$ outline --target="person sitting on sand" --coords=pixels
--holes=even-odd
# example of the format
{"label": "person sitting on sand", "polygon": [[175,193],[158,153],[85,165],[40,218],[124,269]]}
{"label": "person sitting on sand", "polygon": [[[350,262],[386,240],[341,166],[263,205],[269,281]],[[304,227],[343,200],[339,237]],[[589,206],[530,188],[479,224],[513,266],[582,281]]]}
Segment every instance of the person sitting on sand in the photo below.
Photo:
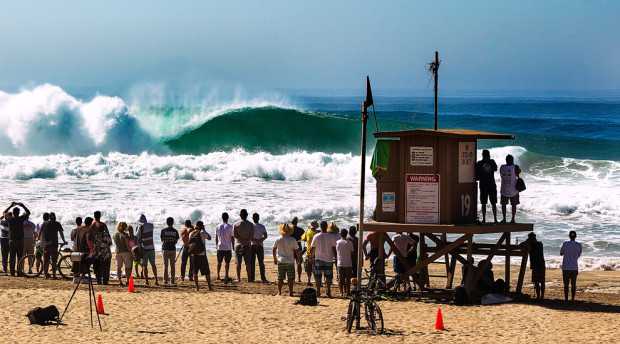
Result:
{"label": "person sitting on sand", "polygon": [[569,281],[571,285],[571,300],[574,301],[576,289],[576,282],[578,274],[578,259],[582,252],[582,245],[578,242],[575,241],[577,235],[575,231],[569,231],[569,237],[570,241],[565,241],[561,247],[560,254],[563,258],[562,268],[565,300],[568,301],[568,295]]}
{"label": "person sitting on sand", "polygon": [[143,269],[145,281],[145,285],[149,285],[148,269],[149,262],[152,268],[155,282],[155,285],[159,285],[157,277],[157,271],[155,261],[155,249],[154,245],[153,236],[154,227],[152,223],[147,222],[147,219],[143,213],[139,220],[139,224],[137,228],[137,234],[141,241],[144,249],[144,256],[142,260]]}
{"label": "person sitting on sand", "polygon": [[241,279],[240,275],[242,262],[245,261],[246,272],[249,282],[251,279],[251,260],[252,256],[251,245],[254,233],[254,225],[247,220],[248,213],[246,209],[241,209],[240,214],[241,220],[237,221],[233,226],[233,234],[237,244],[235,248],[235,257],[237,277],[237,282],[240,282]]}
{"label": "person sitting on sand", "polygon": [[205,278],[210,291],[214,290],[211,284],[209,263],[207,258],[205,240],[211,240],[211,236],[206,232],[202,221],[198,221],[194,229],[190,233],[189,244],[194,243],[197,247],[195,251],[196,253],[191,254],[191,258],[193,262],[193,270],[191,271],[196,288],[195,291],[199,291],[198,275],[199,271]]}
{"label": "person sitting on sand", "polygon": [[268,237],[267,231],[263,225],[259,223],[260,217],[258,213],[254,213],[253,216],[254,227],[254,231],[252,243],[252,251],[251,274],[251,281],[253,282],[255,279],[255,268],[256,260],[258,260],[259,268],[261,276],[261,281],[264,283],[268,282],[266,278],[265,272],[264,255],[264,249],[263,244],[264,240]]}
{"label": "person sitting on sand", "polygon": [[302,240],[306,242],[306,259],[304,262],[304,269],[307,275],[307,285],[312,287],[311,278],[312,274],[314,270],[313,266],[314,264],[314,252],[310,249],[313,238],[318,232],[319,225],[317,220],[312,220],[308,226],[309,229],[302,235]]}
{"label": "person sitting on sand", "polygon": [[[166,221],[167,227],[161,230],[160,239],[162,243],[162,254],[164,262],[164,271],[163,276],[164,280],[164,284],[168,284],[169,280],[173,284],[175,284],[175,272],[176,244],[179,239],[179,232],[173,227],[174,221],[173,217],[168,217]],[[167,274],[170,267],[170,275]]]}
{"label": "person sitting on sand", "polygon": [[316,285],[317,296],[321,296],[321,289],[322,277],[324,276],[327,289],[327,296],[331,298],[331,287],[333,276],[333,262],[336,255],[336,251],[334,237],[333,235],[327,232],[328,226],[327,221],[322,221],[320,225],[321,232],[315,235],[311,244],[311,250],[313,250],[314,262],[314,273]]}
{"label": "person sitting on sand", "polygon": [[[11,276],[15,276],[16,266],[22,257],[24,249],[24,240],[23,224],[29,218],[30,212],[27,207],[24,206],[23,203],[11,202],[11,204],[4,210],[3,215],[8,226],[9,230],[9,267]],[[20,216],[20,208],[16,206],[22,207],[25,211],[25,214]],[[8,211],[13,207],[12,213]]]}
{"label": "person sitting on sand", "polygon": [[58,257],[58,235],[60,235],[65,246],[67,243],[64,237],[62,225],[57,221],[55,213],[51,212],[49,220],[43,224],[40,235],[41,235],[45,244],[43,248],[43,263],[44,275],[46,279],[49,278],[49,266],[51,260],[52,270],[52,279],[56,279],[56,269]]}
{"label": "person sitting on sand", "polygon": [[[297,216],[293,216],[291,220],[291,225],[293,228],[293,233],[290,235],[297,241],[300,252],[304,251],[303,250],[302,243],[301,244],[302,238],[302,237],[305,233],[303,229],[299,227],[298,226],[298,220]],[[301,283],[301,278],[303,258],[299,258],[301,259],[297,261],[297,274],[298,282]]]}
{"label": "person sitting on sand", "polygon": [[232,248],[235,246],[232,225],[228,224],[229,214],[225,212],[222,215],[222,223],[217,226],[216,229],[215,241],[217,252],[217,277],[220,281],[221,262],[225,261],[225,277],[224,282],[228,284],[229,278],[229,269],[232,256]]}
{"label": "person sitting on sand", "polygon": [[281,295],[284,278],[287,278],[289,290],[289,296],[293,296],[293,289],[295,277],[295,264],[300,260],[300,251],[296,240],[291,236],[294,230],[289,224],[286,223],[279,226],[279,231],[280,237],[276,239],[272,251],[274,263],[278,268],[278,274],[277,281],[278,291],[277,295]]}
{"label": "person sitting on sand", "polygon": [[487,292],[493,289],[494,278],[494,274],[492,270],[493,264],[489,262],[487,267],[483,270],[483,265],[488,261],[486,260],[481,260],[478,265],[476,273],[481,270],[484,272],[481,274],[488,277],[488,281],[481,277],[476,283],[474,290],[483,292]]}
{"label": "person sitting on sand", "polygon": [[500,189],[503,221],[502,219],[501,223],[506,223],[506,207],[509,201],[510,201],[512,212],[512,217],[510,223],[515,223],[515,217],[517,205],[520,204],[519,199],[519,192],[516,188],[517,179],[521,171],[518,165],[514,165],[514,159],[512,155],[506,155],[506,164],[500,167],[501,187]]}
{"label": "person sitting on sand", "polygon": [[338,274],[339,296],[345,296],[343,295],[351,296],[350,289],[353,270],[352,270],[354,254],[355,250],[352,242],[347,239],[348,232],[345,228],[340,231],[341,239],[336,241],[337,263]]}
{"label": "person sitting on sand", "polygon": [[122,277],[122,269],[124,264],[125,270],[125,275],[127,283],[129,283],[129,279],[131,275],[132,271],[132,254],[129,247],[131,246],[129,244],[130,240],[128,234],[126,233],[127,229],[127,225],[126,222],[119,222],[117,226],[117,232],[113,235],[113,240],[115,244],[116,263],[117,269],[117,275],[119,282],[119,286],[123,286]]}
{"label": "person sitting on sand", "polygon": [[190,258],[190,254],[187,250],[189,245],[189,236],[191,232],[194,228],[192,224],[191,220],[185,220],[184,227],[180,232],[180,236],[182,240],[183,244],[181,259],[181,275],[180,280],[184,281],[186,270],[188,259],[190,264],[189,269],[189,275],[188,277],[190,281],[194,280],[191,271],[193,271],[192,264],[193,264]]}
{"label": "person sitting on sand", "polygon": [[475,163],[475,179],[479,180],[480,198],[482,218],[482,223],[486,223],[486,216],[487,200],[491,203],[492,210],[494,217],[494,222],[497,223],[497,211],[496,207],[497,199],[497,190],[494,173],[498,169],[495,161],[490,158],[490,152],[486,149],[482,151],[482,160]]}
{"label": "person sitting on sand", "polygon": [[536,293],[536,299],[543,302],[545,290],[545,275],[546,269],[543,250],[543,243],[537,240],[534,232],[528,234],[528,239],[519,245],[528,250],[530,257],[530,268],[532,272],[532,277],[531,279],[534,284]]}

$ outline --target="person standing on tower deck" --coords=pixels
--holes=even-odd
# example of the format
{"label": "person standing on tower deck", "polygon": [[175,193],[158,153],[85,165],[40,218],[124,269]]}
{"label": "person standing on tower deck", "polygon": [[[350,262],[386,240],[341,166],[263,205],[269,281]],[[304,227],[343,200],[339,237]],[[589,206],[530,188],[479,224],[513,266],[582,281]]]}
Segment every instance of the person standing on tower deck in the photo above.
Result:
{"label": "person standing on tower deck", "polygon": [[251,222],[247,220],[248,213],[246,209],[241,209],[240,214],[241,219],[234,224],[233,229],[233,234],[237,244],[235,248],[235,256],[237,276],[237,282],[241,281],[240,275],[242,262],[245,261],[246,271],[249,282],[251,279],[251,269],[252,251],[251,244],[254,234],[254,226]]}
{"label": "person standing on tower deck", "polygon": [[562,265],[565,300],[568,301],[568,293],[569,281],[571,285],[571,300],[574,301],[576,289],[576,281],[578,273],[578,259],[582,252],[582,246],[580,243],[575,241],[577,235],[575,231],[569,231],[569,237],[570,241],[565,241],[562,246],[560,251],[560,255],[563,256],[563,261]]}
{"label": "person standing on tower deck", "polygon": [[266,278],[265,272],[264,255],[264,249],[263,244],[264,240],[268,237],[267,231],[263,225],[259,223],[260,217],[258,213],[254,213],[253,216],[254,227],[254,231],[252,243],[252,261],[251,265],[252,269],[252,281],[256,280],[255,279],[255,266],[256,260],[258,260],[261,277],[261,281],[264,283],[268,282]]}
{"label": "person standing on tower deck", "polygon": [[228,213],[224,212],[221,217],[223,222],[216,227],[215,241],[217,252],[217,277],[220,281],[221,262],[225,261],[225,275],[224,282],[226,285],[229,281],[229,269],[232,256],[232,250],[235,246],[233,231],[233,227],[228,222],[229,217]]}
{"label": "person standing on tower deck", "polygon": [[482,223],[486,223],[486,215],[487,201],[490,201],[494,218],[494,222],[497,223],[497,211],[496,207],[497,199],[497,189],[494,174],[494,172],[498,170],[496,162],[492,159],[490,159],[490,152],[486,149],[482,151],[482,160],[476,162],[475,169],[475,174],[476,180],[479,180],[480,198],[482,218]]}
{"label": "person standing on tower deck", "polygon": [[512,212],[512,217],[510,223],[515,223],[515,217],[517,205],[519,204],[519,193],[516,187],[518,177],[521,172],[519,166],[514,164],[514,159],[512,155],[506,155],[506,164],[500,167],[501,187],[500,191],[501,195],[502,214],[503,218],[502,223],[506,223],[506,207],[509,201],[510,201]]}

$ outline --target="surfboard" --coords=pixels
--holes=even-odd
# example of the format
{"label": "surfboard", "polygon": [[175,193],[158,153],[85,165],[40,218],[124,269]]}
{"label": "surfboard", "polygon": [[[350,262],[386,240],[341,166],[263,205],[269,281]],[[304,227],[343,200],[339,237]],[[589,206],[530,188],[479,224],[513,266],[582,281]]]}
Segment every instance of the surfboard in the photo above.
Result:
{"label": "surfboard", "polygon": [[487,294],[482,297],[481,304],[484,305],[488,305],[502,303],[509,302],[513,301],[513,299],[504,295],[500,294]]}

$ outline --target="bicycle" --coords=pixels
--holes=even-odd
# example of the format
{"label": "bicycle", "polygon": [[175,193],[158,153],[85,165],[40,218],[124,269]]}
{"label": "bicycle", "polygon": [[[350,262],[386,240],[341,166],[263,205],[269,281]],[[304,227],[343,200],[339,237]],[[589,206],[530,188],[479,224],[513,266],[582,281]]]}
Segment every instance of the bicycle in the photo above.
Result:
{"label": "bicycle", "polygon": [[[23,276],[27,278],[39,277],[43,271],[43,263],[42,259],[43,251],[41,247],[37,246],[34,254],[29,254],[22,257],[18,263],[18,272]],[[66,244],[59,244],[59,248],[58,252],[59,256],[57,262],[57,270],[62,277],[63,278],[69,280],[73,278],[72,271],[72,263],[70,257],[72,250],[69,248],[61,248]]]}
{"label": "bicycle", "polygon": [[414,276],[413,281],[403,279],[401,275],[391,276],[377,273],[373,268],[371,271],[364,269],[367,281],[366,288],[373,294],[382,299],[393,301],[404,301],[412,296],[411,289],[407,287],[407,283],[413,283],[414,289],[416,285],[420,292],[418,300],[420,300],[424,289],[421,283]]}
{"label": "bicycle", "polygon": [[357,319],[359,325],[361,314],[361,310],[362,302],[364,305],[364,316],[369,327],[367,328],[381,335],[384,331],[384,322],[381,310],[377,303],[375,302],[374,298],[369,295],[369,291],[355,290],[351,292],[353,295],[350,301],[346,321],[346,328],[348,333],[350,333],[352,328],[353,322]]}

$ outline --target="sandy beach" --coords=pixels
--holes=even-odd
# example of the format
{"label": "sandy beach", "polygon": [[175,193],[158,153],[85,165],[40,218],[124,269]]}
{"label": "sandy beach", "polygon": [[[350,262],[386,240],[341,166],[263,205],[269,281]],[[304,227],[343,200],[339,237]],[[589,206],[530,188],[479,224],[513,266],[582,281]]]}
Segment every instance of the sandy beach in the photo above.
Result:
{"label": "sandy beach", "polygon": [[[25,315],[32,307],[55,304],[62,313],[74,289],[70,282],[20,278],[0,275],[0,317],[4,322],[1,332],[4,343],[47,342],[71,342],[77,340],[104,342],[130,341],[183,343],[194,341],[213,343],[218,342],[279,342],[284,343],[337,342],[401,342],[414,343],[427,341],[493,343],[500,341],[521,342],[616,342],[620,333],[620,274],[616,271],[580,271],[575,302],[564,303],[560,270],[549,269],[547,273],[547,301],[541,304],[527,301],[491,306],[458,306],[432,300],[400,302],[380,301],[385,321],[386,335],[375,335],[365,330],[346,333],[341,318],[346,314],[348,298],[320,298],[317,307],[293,305],[298,297],[277,296],[275,283],[251,283],[243,282],[225,285],[222,281],[214,281],[215,291],[210,292],[205,288],[197,293],[193,291],[193,283],[186,280],[177,285],[145,286],[142,279],[135,279],[136,293],[128,293],[126,287],[94,285],[96,293],[102,295],[106,315],[101,316],[102,332],[96,327],[91,329],[87,286],[81,286],[71,304],[61,327],[30,325]],[[441,308],[446,331],[433,331],[438,308]],[[267,277],[272,282],[276,276],[274,264],[267,264]],[[524,294],[535,295],[530,282],[524,285]],[[215,280],[215,257],[209,256],[212,274]],[[305,288],[305,284],[295,283],[296,294]],[[513,266],[512,276],[516,276],[517,267]],[[526,282],[531,277],[527,271]],[[206,285],[202,277],[200,285]],[[161,264],[161,255],[156,260]],[[158,272],[164,271],[161,265]]]}

